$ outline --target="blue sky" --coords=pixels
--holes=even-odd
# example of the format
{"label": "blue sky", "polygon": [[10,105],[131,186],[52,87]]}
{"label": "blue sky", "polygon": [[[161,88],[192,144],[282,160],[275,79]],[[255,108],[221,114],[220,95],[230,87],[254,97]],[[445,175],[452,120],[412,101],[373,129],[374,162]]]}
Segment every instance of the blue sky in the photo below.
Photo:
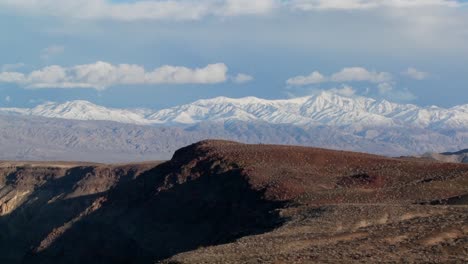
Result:
{"label": "blue sky", "polygon": [[48,0],[38,1],[16,0],[0,0],[0,107],[20,107],[33,106],[45,101],[63,101],[81,99],[111,107],[140,107],[161,108],[217,96],[241,97],[251,95],[270,99],[303,96],[319,90],[333,89],[348,94],[362,95],[421,105],[438,105],[447,107],[468,103],[468,7],[461,1],[427,0],[387,0],[383,1],[345,0],[282,0],[132,1],[78,0]]}

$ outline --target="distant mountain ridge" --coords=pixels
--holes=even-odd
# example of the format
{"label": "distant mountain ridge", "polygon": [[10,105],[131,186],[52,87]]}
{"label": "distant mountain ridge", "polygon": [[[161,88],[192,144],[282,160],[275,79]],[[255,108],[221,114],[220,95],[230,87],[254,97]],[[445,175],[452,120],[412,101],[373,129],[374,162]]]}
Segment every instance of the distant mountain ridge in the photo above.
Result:
{"label": "distant mountain ridge", "polygon": [[468,154],[468,149],[463,149],[465,150],[462,150],[454,152],[446,152],[440,154],[444,155],[457,155]]}
{"label": "distant mountain ridge", "polygon": [[204,139],[224,139],[252,143],[289,144],[366,152],[390,156],[414,156],[423,153],[438,153],[468,148],[468,104],[449,108],[433,107],[420,107],[409,104],[399,104],[357,96],[344,96],[336,93],[324,92],[313,96],[282,100],[268,100],[251,97],[236,99],[221,97],[203,100],[162,110],[108,108],[85,101],[74,101],[63,103],[47,103],[31,108],[0,108],[0,145],[4,151],[0,154],[0,159],[26,160],[70,160],[108,162],[135,161],[158,159],[169,159],[177,148]]}
{"label": "distant mountain ridge", "polygon": [[103,107],[84,100],[76,100],[63,103],[58,103],[48,102],[37,106],[33,108],[0,108],[0,113],[20,115],[21,116],[35,116],[53,118],[59,118],[73,120],[89,120],[112,121],[121,123],[140,124],[151,124],[135,111],[123,109],[109,108]]}
{"label": "distant mountain ridge", "polygon": [[458,151],[454,152],[434,153],[427,153],[421,156],[424,158],[445,162],[462,163],[468,163],[468,149]]}
{"label": "distant mountain ridge", "polygon": [[289,124],[305,126],[310,125],[326,125],[344,128],[349,128],[354,131],[372,127],[384,127],[407,126],[434,130],[461,129],[468,129],[468,105],[463,105],[450,108],[444,108],[435,106],[421,107],[410,104],[400,104],[359,96],[346,96],[331,92],[324,92],[311,96],[281,100],[269,100],[252,97],[248,97],[236,99],[221,97],[199,100],[191,103],[160,110],[140,110],[108,108],[80,100],[62,103],[47,103],[31,108],[0,108],[0,113],[22,115],[48,117],[78,120],[101,120],[142,125],[191,125],[203,122],[221,122],[232,120],[251,122],[264,122],[272,124]]}

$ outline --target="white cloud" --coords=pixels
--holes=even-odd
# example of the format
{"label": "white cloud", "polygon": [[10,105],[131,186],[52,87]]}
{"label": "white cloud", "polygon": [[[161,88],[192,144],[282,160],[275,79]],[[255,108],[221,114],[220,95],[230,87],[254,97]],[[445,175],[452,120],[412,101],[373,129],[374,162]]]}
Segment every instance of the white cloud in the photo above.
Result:
{"label": "white cloud", "polygon": [[252,81],[254,79],[253,76],[241,73],[239,74],[238,74],[234,77],[232,78],[235,83],[244,83]]}
{"label": "white cloud", "polygon": [[14,64],[5,64],[0,67],[1,72],[8,71],[16,70],[25,66],[25,64],[23,63],[16,63]]}
{"label": "white cloud", "polygon": [[350,68],[345,68],[338,72],[333,74],[329,77],[324,76],[320,72],[316,71],[307,76],[298,76],[290,78],[285,82],[289,85],[299,86],[329,82],[343,83],[348,82],[358,82],[356,81],[377,83],[388,82],[392,80],[392,75],[386,72],[382,72],[370,71],[364,68],[360,67],[348,67]]}
{"label": "white cloud", "polygon": [[402,73],[405,75],[416,80],[423,80],[430,76],[429,75],[427,72],[424,72],[412,67],[410,67],[404,72]]}
{"label": "white cloud", "polygon": [[177,84],[197,83],[201,84],[220,83],[226,81],[227,66],[221,62],[217,64],[211,64],[203,68],[191,69],[184,67],[165,66],[158,68],[151,72],[146,74],[145,78],[146,82],[156,84],[160,83]]}
{"label": "white cloud", "polygon": [[34,71],[30,73],[27,79],[28,82],[33,83],[57,83],[66,82],[68,78],[67,74],[66,69],[59,66],[53,65],[55,66],[50,66],[43,68],[44,69]]}
{"label": "white cloud", "polygon": [[221,9],[221,14],[229,16],[241,15],[245,15],[264,14],[268,13],[276,7],[278,3],[276,0],[254,0],[256,1],[248,0],[225,0],[225,3]]}
{"label": "white cloud", "polygon": [[[407,89],[396,89],[394,86],[394,82],[391,74],[386,72],[370,71],[361,67],[349,67],[328,76],[323,75],[317,71],[312,72],[309,76],[297,76],[287,80],[289,95],[293,97],[297,96],[296,92],[303,93],[314,93],[324,91],[324,89],[315,87],[306,87],[310,84],[327,83],[342,83],[341,88],[327,88],[326,91],[330,91],[339,94],[350,97],[355,95],[362,94],[368,96],[373,96],[377,98],[386,98],[395,101],[411,101],[416,99],[417,97]],[[355,90],[351,85],[342,84],[347,82],[367,82],[377,85],[372,88],[368,87],[363,92],[363,88]]]}
{"label": "white cloud", "polygon": [[120,85],[183,84],[211,84],[225,82],[227,78],[228,67],[222,63],[210,64],[202,68],[197,68],[193,69],[180,66],[163,66],[147,72],[142,66],[137,65],[123,64],[115,65],[105,62],[99,61],[93,64],[80,65],[69,67],[64,67],[55,65],[46,67],[27,74],[16,72],[0,72],[0,82],[15,83],[30,88],[92,88],[100,90],[104,89],[110,86]]}
{"label": "white cloud", "polygon": [[391,80],[392,78],[391,74],[384,72],[380,72],[370,71],[364,68],[360,67],[352,67],[348,68],[343,68],[340,72],[336,73],[331,76],[331,80],[335,82],[341,82],[362,81],[366,81],[376,83],[386,82]]}
{"label": "white cloud", "polygon": [[47,60],[53,57],[57,56],[61,54],[65,51],[65,47],[60,45],[52,45],[42,50],[40,55],[41,59],[46,60]]}
{"label": "white cloud", "polygon": [[327,81],[327,78],[317,71],[315,71],[310,74],[311,75],[305,76],[298,76],[288,79],[287,82],[288,85],[298,85],[296,86],[313,84],[321,83]]}
{"label": "white cloud", "polygon": [[25,81],[25,75],[21,73],[15,72],[1,72],[0,75],[0,82],[9,83],[21,83]]}
{"label": "white cloud", "polygon": [[99,19],[109,19],[126,21],[145,20],[196,20],[208,16],[221,16],[252,15],[268,13],[282,2],[278,0],[207,0],[203,1],[193,0],[163,0],[155,1],[145,0],[130,2],[112,2],[108,0],[39,0],[0,0],[0,8],[8,8],[19,12],[40,15],[94,20]]}
{"label": "white cloud", "polygon": [[350,86],[345,85],[341,88],[336,88],[330,89],[330,91],[346,96],[352,96],[356,94],[356,92],[354,88]]}
{"label": "white cloud", "polygon": [[291,8],[305,11],[316,10],[358,10],[376,8],[382,7],[405,8],[419,7],[432,6],[441,6],[454,7],[459,5],[458,1],[452,0],[292,0],[287,3],[292,7]]}
{"label": "white cloud", "polygon": [[414,94],[407,90],[397,90],[389,83],[380,83],[377,88],[380,96],[386,98],[396,101],[411,101],[416,99],[417,98]]}
{"label": "white cloud", "polygon": [[391,84],[387,83],[381,83],[383,84],[379,84],[378,87],[377,87],[380,94],[387,94],[391,92],[393,90],[393,86]]}
{"label": "white cloud", "polygon": [[88,19],[109,19],[126,21],[145,20],[196,20],[208,16],[222,16],[255,15],[270,13],[275,9],[308,11],[313,10],[341,10],[366,9],[382,7],[403,8],[434,6],[443,6],[450,7],[462,5],[455,0],[341,0],[291,0],[287,1],[281,0],[202,0],[143,0],[128,2],[113,2],[109,0],[12,0],[0,0],[0,8],[13,10],[23,13],[69,18]]}

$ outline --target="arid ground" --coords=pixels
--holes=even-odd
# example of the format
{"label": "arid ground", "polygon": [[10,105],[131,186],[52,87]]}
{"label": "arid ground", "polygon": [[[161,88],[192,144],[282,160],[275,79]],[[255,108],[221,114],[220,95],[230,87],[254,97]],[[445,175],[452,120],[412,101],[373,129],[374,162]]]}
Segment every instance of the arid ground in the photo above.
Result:
{"label": "arid ground", "polygon": [[54,162],[0,162],[0,263],[297,263],[402,262],[409,263],[468,263],[468,165],[415,159],[396,159],[366,154],[302,147],[267,145],[250,145],[224,141],[203,141],[178,150],[170,161],[111,165],[101,164]]}

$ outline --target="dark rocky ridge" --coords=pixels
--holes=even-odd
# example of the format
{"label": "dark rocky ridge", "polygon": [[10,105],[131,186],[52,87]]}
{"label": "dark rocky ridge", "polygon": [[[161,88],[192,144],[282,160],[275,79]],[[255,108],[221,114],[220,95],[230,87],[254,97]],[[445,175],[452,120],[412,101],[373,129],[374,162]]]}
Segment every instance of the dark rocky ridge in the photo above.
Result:
{"label": "dark rocky ridge", "polygon": [[468,154],[468,149],[464,149],[456,152],[446,152],[440,154],[444,155],[457,155],[464,154]]}
{"label": "dark rocky ridge", "polygon": [[425,158],[425,159],[444,162],[461,163],[468,163],[468,149],[464,149],[456,152],[432,153],[427,153],[421,156],[421,158]]}
{"label": "dark rocky ridge", "polygon": [[[263,145],[248,145],[225,141],[204,141],[178,150],[171,161],[158,165],[150,163],[124,165],[74,164],[0,164],[0,201],[2,212],[0,228],[7,231],[0,236],[0,263],[152,263],[168,258],[167,262],[198,263],[247,263],[285,261],[289,262],[326,261],[340,255],[340,260],[351,261],[366,251],[360,247],[379,248],[369,254],[368,261],[379,260],[398,261],[400,257],[423,261],[461,261],[466,259],[467,223],[468,165],[392,159],[373,155],[302,147]],[[414,235],[406,238],[394,238],[401,232]],[[448,223],[452,229],[446,231]]]}

